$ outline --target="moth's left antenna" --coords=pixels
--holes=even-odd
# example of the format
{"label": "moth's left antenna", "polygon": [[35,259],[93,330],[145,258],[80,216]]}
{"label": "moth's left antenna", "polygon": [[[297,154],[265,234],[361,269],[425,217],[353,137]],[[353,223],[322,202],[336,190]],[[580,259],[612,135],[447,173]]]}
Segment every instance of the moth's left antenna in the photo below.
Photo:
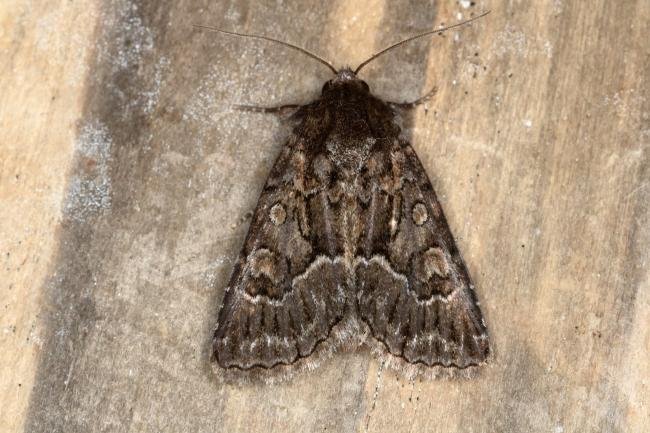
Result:
{"label": "moth's left antenna", "polygon": [[327,66],[334,74],[338,73],[337,69],[333,65],[327,61],[301,47],[279,40],[264,36],[260,35],[244,34],[222,30],[217,28],[207,26],[199,25],[192,25],[196,28],[202,29],[210,31],[229,35],[259,39],[265,40],[277,43],[296,50],[301,52]]}

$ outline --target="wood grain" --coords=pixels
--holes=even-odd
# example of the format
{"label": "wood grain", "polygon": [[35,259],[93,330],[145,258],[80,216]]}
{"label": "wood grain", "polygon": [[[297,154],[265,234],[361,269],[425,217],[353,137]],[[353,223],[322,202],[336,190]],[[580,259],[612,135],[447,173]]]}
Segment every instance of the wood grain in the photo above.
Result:
{"label": "wood grain", "polygon": [[[0,431],[178,431],[613,432],[648,431],[650,397],[650,281],[648,267],[650,236],[650,105],[648,101],[650,2],[639,0],[581,2],[552,0],[531,3],[406,1],[328,2],[326,6],[315,0],[275,2],[222,1],[42,3],[16,0],[0,7],[2,65],[0,71],[0,251],[3,265],[0,370]],[[242,243],[259,190],[288,130],[278,118],[230,110],[230,103],[303,103],[318,93],[329,72],[307,58],[276,46],[197,32],[190,24],[209,24],[231,30],[261,33],[299,44],[339,64],[355,64],[389,43],[441,23],[451,23],[489,8],[493,13],[476,25],[403,48],[363,71],[373,91],[389,100],[410,100],[436,84],[437,96],[407,120],[407,132],[433,182],[477,288],[495,349],[491,363],[474,379],[406,380],[365,351],[338,354],[317,369],[276,385],[223,385],[213,378],[208,365],[209,341],[224,287]]]}
{"label": "wood grain", "polygon": [[96,4],[84,6],[66,1],[43,2],[9,1],[0,3],[0,124],[0,291],[0,432],[22,431],[34,379],[45,342],[41,321],[50,309],[43,301],[43,288],[53,265],[53,259],[59,249],[58,232],[67,177],[74,151],[76,120],[81,117],[85,98],[85,79],[93,47],[91,43],[96,23]]}

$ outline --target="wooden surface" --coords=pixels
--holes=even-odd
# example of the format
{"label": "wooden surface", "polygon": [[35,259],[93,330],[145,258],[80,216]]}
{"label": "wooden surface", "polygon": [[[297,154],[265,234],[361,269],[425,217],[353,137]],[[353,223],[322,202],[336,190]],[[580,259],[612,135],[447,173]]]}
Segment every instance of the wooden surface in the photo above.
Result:
{"label": "wooden surface", "polygon": [[35,378],[46,346],[47,326],[43,320],[56,311],[46,297],[47,285],[57,266],[57,257],[62,246],[60,242],[62,206],[78,133],[77,121],[83,118],[87,88],[86,77],[90,70],[89,62],[93,57],[94,30],[98,23],[97,5],[64,1],[36,2],[8,0],[0,3],[0,125],[0,307],[0,432],[22,431]]}
{"label": "wooden surface", "polygon": [[[0,321],[0,431],[53,432],[371,431],[376,432],[650,432],[650,294],[649,285],[650,201],[649,4],[646,0],[503,2],[363,1],[206,2],[36,2],[17,0],[0,4],[0,247],[3,273]],[[489,9],[493,14],[471,27],[404,47],[370,66],[363,75],[375,93],[390,100],[411,100],[437,84],[438,95],[409,119],[407,131],[433,182],[477,288],[495,350],[490,364],[472,379],[409,380],[378,363],[368,351],[338,354],[319,368],[277,385],[224,385],[213,378],[208,363],[210,335],[226,281],[242,243],[259,190],[288,131],[278,118],[230,110],[230,103],[272,104],[305,102],[317,95],[329,72],[314,61],[277,46],[194,31],[190,24],[208,24],[231,30],[262,33],[302,45],[340,65],[358,63],[373,52],[403,37]]]}

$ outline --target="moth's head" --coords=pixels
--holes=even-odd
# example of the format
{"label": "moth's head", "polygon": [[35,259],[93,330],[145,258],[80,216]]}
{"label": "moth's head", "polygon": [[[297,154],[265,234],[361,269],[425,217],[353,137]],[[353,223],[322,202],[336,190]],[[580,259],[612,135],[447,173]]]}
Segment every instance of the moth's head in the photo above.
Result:
{"label": "moth's head", "polygon": [[324,84],[322,90],[323,95],[330,92],[345,89],[362,92],[369,93],[369,87],[366,82],[358,78],[355,72],[348,68],[341,68],[337,73],[335,77]]}

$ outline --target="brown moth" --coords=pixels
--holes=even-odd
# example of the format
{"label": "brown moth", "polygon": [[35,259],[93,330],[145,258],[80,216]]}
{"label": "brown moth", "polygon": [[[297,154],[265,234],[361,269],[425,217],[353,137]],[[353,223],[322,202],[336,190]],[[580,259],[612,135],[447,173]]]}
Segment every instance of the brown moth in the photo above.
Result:
{"label": "brown moth", "polygon": [[[297,124],[273,167],[255,209],[247,237],[228,284],[213,339],[213,361],[217,370],[244,372],[263,375],[313,365],[312,361],[341,347],[366,342],[398,364],[415,365],[419,368],[444,367],[465,368],[484,364],[490,351],[487,331],[471,281],[426,172],[410,144],[402,137],[396,118],[398,109],[411,107],[420,102],[397,104],[384,101],[372,95],[367,84],[356,76],[361,68],[379,55],[404,42],[448,28],[420,34],[381,51],[353,70],[346,68],[337,71],[329,62],[307,53],[328,66],[336,76],[323,86],[321,97],[305,106],[290,106]],[[244,106],[249,110],[269,112],[288,109],[284,107],[265,109]],[[276,41],[302,51],[299,47]]]}

